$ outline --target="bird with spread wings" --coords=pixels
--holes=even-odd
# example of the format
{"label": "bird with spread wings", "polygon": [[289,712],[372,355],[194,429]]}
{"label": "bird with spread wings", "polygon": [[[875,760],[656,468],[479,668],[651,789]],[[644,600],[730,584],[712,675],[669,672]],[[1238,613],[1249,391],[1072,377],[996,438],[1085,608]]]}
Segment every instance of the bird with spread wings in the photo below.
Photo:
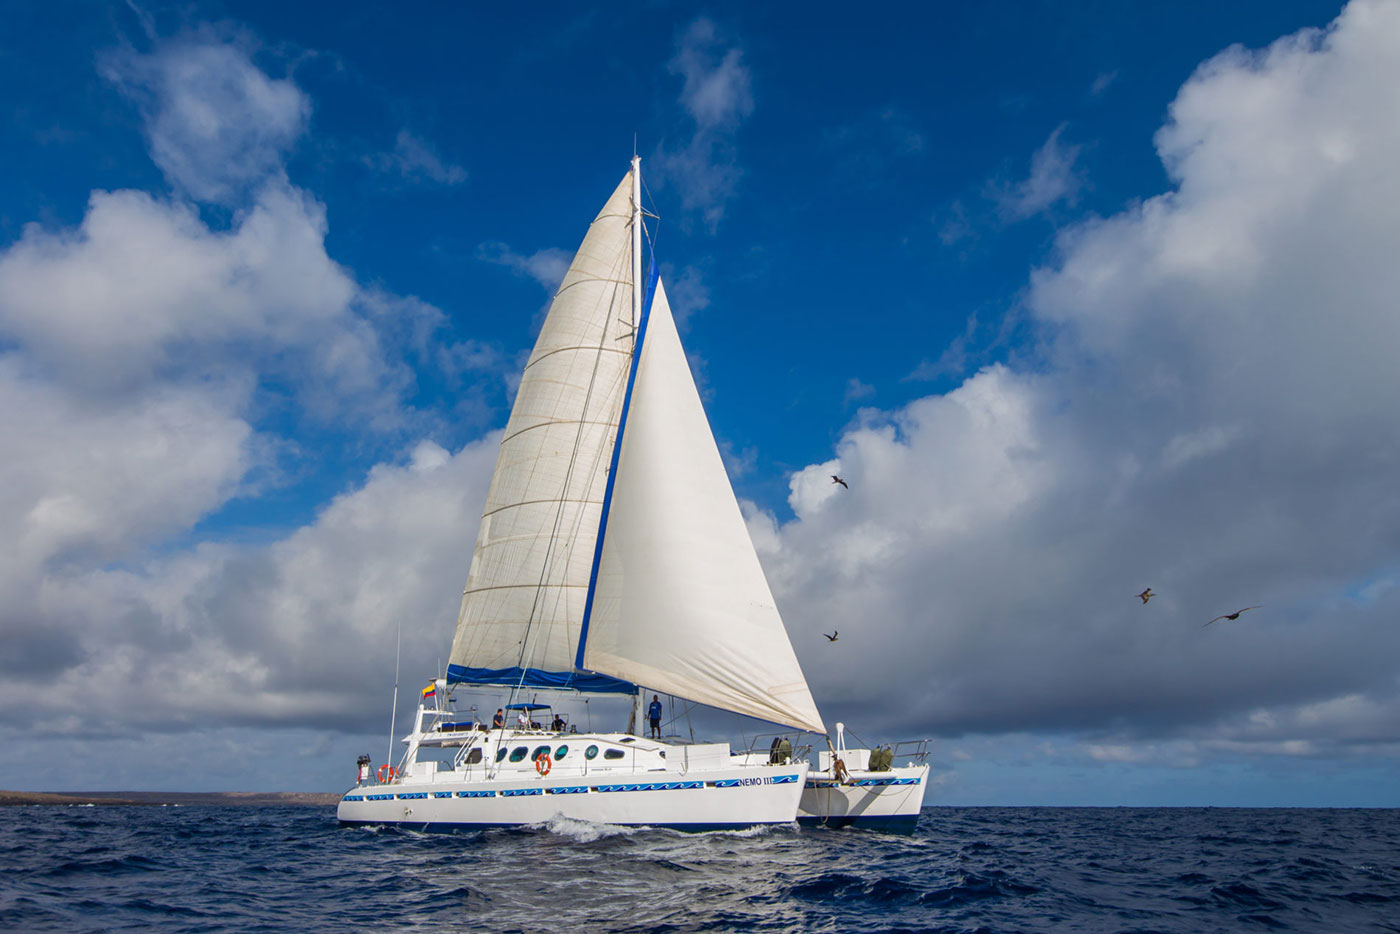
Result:
{"label": "bird with spread wings", "polygon": [[1241,614],[1253,609],[1261,608],[1262,605],[1249,606],[1233,612],[1235,613],[1218,616],[1204,624],[1203,628],[1212,624],[1217,621],[1224,620],[1234,621],[1238,619]]}

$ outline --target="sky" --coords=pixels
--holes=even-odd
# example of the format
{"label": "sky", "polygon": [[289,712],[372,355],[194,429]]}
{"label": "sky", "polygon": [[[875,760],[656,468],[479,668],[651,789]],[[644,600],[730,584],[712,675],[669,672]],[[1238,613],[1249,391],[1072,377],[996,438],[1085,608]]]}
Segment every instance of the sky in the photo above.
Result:
{"label": "sky", "polygon": [[[822,715],[867,741],[932,740],[930,804],[1396,806],[1400,756],[1400,312],[1400,97],[1400,2],[907,4],[852,18],[841,4],[640,3],[623,5],[154,3],[28,4],[10,12],[0,46],[0,528],[0,788],[48,790],[341,790],[359,753],[387,747],[397,639],[406,691],[438,673],[448,649],[501,428],[525,357],[573,250],[637,150],[654,210],[658,256],[698,385],[761,559]],[[759,727],[699,714],[703,729],[741,739]]]}

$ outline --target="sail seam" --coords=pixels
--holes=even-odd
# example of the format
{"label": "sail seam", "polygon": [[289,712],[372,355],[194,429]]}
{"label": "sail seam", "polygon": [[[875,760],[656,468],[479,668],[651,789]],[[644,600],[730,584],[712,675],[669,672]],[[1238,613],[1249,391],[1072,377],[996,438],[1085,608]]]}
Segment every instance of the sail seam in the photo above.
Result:
{"label": "sail seam", "polygon": [[527,432],[538,428],[549,427],[556,425],[572,425],[576,424],[597,425],[612,427],[616,424],[611,420],[562,419],[553,418],[528,426],[502,439],[502,445]]}
{"label": "sail seam", "polygon": [[[577,588],[583,588],[584,584],[550,583],[539,584],[531,582],[532,583],[493,585],[487,587],[469,588],[464,590],[464,594],[485,592],[498,590],[519,589]],[[483,625],[490,625],[490,623],[483,623]]]}
{"label": "sail seam", "polygon": [[557,298],[566,291],[579,285],[591,282],[596,282],[611,283],[625,285],[630,284],[629,280],[606,277],[580,277],[580,278],[561,286],[555,294],[553,298]]}
{"label": "sail seam", "polygon": [[559,353],[573,351],[581,351],[606,352],[623,354],[627,352],[612,347],[589,345],[581,345],[558,348],[550,351],[529,362],[524,369],[528,370],[537,363]]}

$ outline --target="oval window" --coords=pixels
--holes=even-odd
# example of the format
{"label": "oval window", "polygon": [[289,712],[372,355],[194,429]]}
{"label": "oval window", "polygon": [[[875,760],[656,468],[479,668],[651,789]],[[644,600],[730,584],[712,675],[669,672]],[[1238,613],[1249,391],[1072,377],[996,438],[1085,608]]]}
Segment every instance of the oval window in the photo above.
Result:
{"label": "oval window", "polygon": [[598,755],[599,747],[595,745],[589,745],[585,752],[585,757],[590,760],[595,758]]}
{"label": "oval window", "polygon": [[562,760],[567,755],[568,749],[568,745],[560,745],[555,751],[554,756],[555,760]]}
{"label": "oval window", "polygon": [[604,758],[610,760],[622,759],[625,755],[624,750],[614,749],[609,749],[604,752]]}
{"label": "oval window", "polygon": [[540,746],[535,748],[535,749],[531,755],[531,760],[536,761],[550,754],[550,746]]}
{"label": "oval window", "polygon": [[528,751],[527,747],[521,746],[522,747],[517,747],[511,751],[509,759],[510,762],[514,763],[522,761],[525,757]]}
{"label": "oval window", "polygon": [[470,750],[466,759],[466,764],[479,764],[482,760],[482,748],[475,748]]}
{"label": "oval window", "polygon": [[505,757],[508,751],[506,747],[503,746],[498,749],[495,761],[498,763],[502,761]]}

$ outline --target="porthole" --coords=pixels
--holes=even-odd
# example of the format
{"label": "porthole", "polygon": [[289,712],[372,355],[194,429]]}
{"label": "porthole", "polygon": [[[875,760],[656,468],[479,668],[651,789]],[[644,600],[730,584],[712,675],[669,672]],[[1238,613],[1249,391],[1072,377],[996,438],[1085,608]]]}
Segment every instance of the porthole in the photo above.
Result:
{"label": "porthole", "polygon": [[466,759],[466,764],[479,764],[482,760],[482,749],[478,747],[470,750]]}
{"label": "porthole", "polygon": [[528,751],[527,747],[521,746],[522,747],[517,747],[511,751],[509,759],[510,762],[514,763],[522,761],[525,757]]}
{"label": "porthole", "polygon": [[593,760],[598,754],[600,748],[596,745],[591,745],[586,748],[585,755],[586,759]]}
{"label": "porthole", "polygon": [[551,747],[547,746],[540,746],[535,748],[531,755],[531,761],[537,761],[543,757],[549,755]]}
{"label": "porthole", "polygon": [[555,760],[562,760],[567,755],[569,746],[565,745],[561,745],[555,750],[554,757]]}
{"label": "porthole", "polygon": [[615,760],[624,758],[625,754],[624,750],[614,749],[609,749],[604,752],[604,758],[610,760]]}
{"label": "porthole", "polygon": [[503,746],[498,749],[495,761],[498,763],[502,761],[505,757],[508,751],[506,747]]}

